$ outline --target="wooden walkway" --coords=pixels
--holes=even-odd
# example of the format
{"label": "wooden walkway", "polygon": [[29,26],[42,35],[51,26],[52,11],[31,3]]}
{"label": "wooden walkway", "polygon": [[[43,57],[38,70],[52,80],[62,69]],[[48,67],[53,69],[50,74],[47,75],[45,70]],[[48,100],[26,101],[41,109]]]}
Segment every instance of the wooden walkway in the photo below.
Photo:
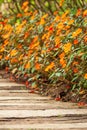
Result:
{"label": "wooden walkway", "polygon": [[0,77],[0,130],[15,130],[13,129],[22,130],[87,130],[87,106],[86,106],[83,108],[78,108],[78,106],[76,104],[72,103],[67,103],[63,102],[55,101],[49,97],[42,96],[37,94],[33,94],[28,91],[30,90],[25,90],[25,88],[23,84],[20,84],[12,82],[7,78],[3,79],[1,75]]}

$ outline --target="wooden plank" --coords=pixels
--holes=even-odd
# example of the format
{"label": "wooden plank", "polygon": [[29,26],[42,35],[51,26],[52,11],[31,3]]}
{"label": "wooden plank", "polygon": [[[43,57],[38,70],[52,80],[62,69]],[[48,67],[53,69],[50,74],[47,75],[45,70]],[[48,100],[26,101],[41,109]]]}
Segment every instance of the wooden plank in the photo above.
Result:
{"label": "wooden plank", "polygon": [[30,92],[30,90],[0,90],[0,93],[26,93]]}
{"label": "wooden plank", "polygon": [[51,97],[39,96],[41,95],[36,96],[35,94],[33,95],[32,93],[30,97],[30,95],[25,97],[16,96],[14,97],[10,96],[0,97],[0,101],[9,100],[32,100],[30,99],[34,100],[32,99],[39,100],[48,100],[46,101],[50,100],[51,102],[52,98]]}
{"label": "wooden plank", "polygon": [[[5,104],[1,105],[0,106],[0,110],[25,110],[23,109],[28,110],[39,110],[52,109],[66,109],[69,107],[65,108],[63,107],[65,106],[57,105],[50,105],[45,103],[41,104],[43,103],[39,104],[34,104],[34,103],[29,105],[21,103],[22,104],[17,105],[17,102],[16,105],[3,105]],[[74,109],[74,108],[78,109],[78,106],[74,107],[69,106],[71,107],[68,108]]]}
{"label": "wooden plank", "polygon": [[51,105],[57,106],[58,109],[58,105],[54,103],[54,104],[49,102],[47,103],[42,103],[44,102],[40,103],[34,102],[33,104],[32,102],[28,103],[24,102],[22,103],[16,102],[18,103],[13,102],[15,103],[11,103],[7,102],[9,103],[0,103],[0,107],[3,106],[50,106],[51,108]]}
{"label": "wooden plank", "polygon": [[0,82],[0,88],[3,87],[10,86],[8,87],[13,86],[26,86],[24,84],[20,84],[13,82]]}
{"label": "wooden plank", "polygon": [[66,124],[62,123],[61,125],[57,123],[58,124],[50,124],[45,123],[41,124],[34,124],[30,125],[32,124],[25,125],[27,124],[23,124],[19,125],[21,124],[7,125],[1,125],[0,128],[5,128],[9,129],[7,128],[14,129],[22,129],[23,127],[23,130],[26,129],[35,129],[40,130],[38,129],[42,130],[40,129],[47,130],[45,129],[56,130],[63,130],[68,129],[66,130],[75,129],[77,130],[82,129],[82,130],[85,129],[86,130],[87,128],[87,123],[68,123]]}
{"label": "wooden plank", "polygon": [[23,118],[38,117],[54,117],[65,116],[76,115],[74,116],[83,115],[87,115],[87,109],[78,109],[80,110],[76,109],[71,109],[73,110],[69,109],[51,109],[47,110],[0,110],[0,118]]}

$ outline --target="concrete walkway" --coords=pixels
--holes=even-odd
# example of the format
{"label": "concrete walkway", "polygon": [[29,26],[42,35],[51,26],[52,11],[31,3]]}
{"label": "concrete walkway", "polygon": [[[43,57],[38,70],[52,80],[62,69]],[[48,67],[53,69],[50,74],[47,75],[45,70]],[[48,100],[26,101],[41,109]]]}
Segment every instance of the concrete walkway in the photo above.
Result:
{"label": "concrete walkway", "polygon": [[7,78],[3,78],[3,77],[1,73],[3,72],[0,72],[0,130],[15,130],[13,129],[22,130],[87,130],[87,106],[86,106],[83,108],[78,108],[77,104],[73,103],[69,103],[56,101],[51,98],[52,97],[47,97],[36,94],[34,94],[30,93],[30,90],[26,90],[24,85],[23,84],[19,84],[11,81]]}

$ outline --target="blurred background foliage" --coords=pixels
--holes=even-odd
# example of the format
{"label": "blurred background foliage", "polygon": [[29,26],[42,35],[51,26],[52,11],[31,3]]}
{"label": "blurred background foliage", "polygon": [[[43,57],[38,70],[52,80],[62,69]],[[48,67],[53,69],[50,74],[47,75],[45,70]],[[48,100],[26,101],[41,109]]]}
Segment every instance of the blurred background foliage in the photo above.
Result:
{"label": "blurred background foliage", "polygon": [[[49,13],[51,15],[52,15],[54,11],[59,11],[59,13],[65,12],[66,9],[70,9],[73,13],[74,12],[78,9],[81,8],[83,9],[87,7],[87,0],[28,0],[27,1],[29,1],[29,6],[30,10],[38,10],[38,12],[42,12]],[[21,12],[21,8],[20,8],[22,4],[22,3],[27,0],[1,0],[0,0],[0,4],[2,13],[4,13],[17,14],[19,11],[19,13]]]}

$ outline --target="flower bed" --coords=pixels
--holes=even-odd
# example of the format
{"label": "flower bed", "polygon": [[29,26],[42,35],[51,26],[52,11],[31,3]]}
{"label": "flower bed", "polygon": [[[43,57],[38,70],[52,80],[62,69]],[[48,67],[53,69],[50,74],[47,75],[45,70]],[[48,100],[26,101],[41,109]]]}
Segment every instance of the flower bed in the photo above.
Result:
{"label": "flower bed", "polygon": [[77,10],[76,14],[71,15],[73,14],[68,10],[64,13],[58,16],[58,12],[54,12],[54,16],[50,16],[47,14],[41,14],[36,11],[35,12],[29,11],[28,10],[27,2],[26,4],[22,6],[23,12],[23,13],[12,16],[6,17],[0,16],[1,17],[0,24],[0,64],[1,66],[5,64],[7,66],[6,69],[8,72],[8,69],[12,72],[16,79],[25,79],[26,86],[35,90],[38,90],[46,94],[51,94],[52,96],[57,98],[57,97],[61,98],[65,96],[72,91],[73,93],[74,89],[77,96],[81,92],[85,93],[87,88],[87,29],[86,31],[87,23],[87,10]]}

